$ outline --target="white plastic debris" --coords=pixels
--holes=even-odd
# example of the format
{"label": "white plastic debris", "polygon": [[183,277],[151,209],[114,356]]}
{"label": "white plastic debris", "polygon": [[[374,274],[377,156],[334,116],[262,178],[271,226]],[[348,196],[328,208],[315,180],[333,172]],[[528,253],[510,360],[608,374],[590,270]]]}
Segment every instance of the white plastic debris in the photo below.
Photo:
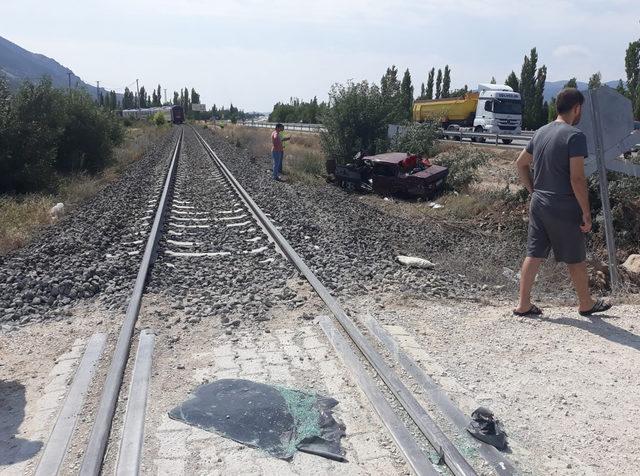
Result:
{"label": "white plastic debris", "polygon": [[417,268],[431,269],[435,267],[435,264],[423,258],[399,255],[395,258],[399,261],[398,262],[406,266]]}
{"label": "white plastic debris", "polygon": [[49,213],[51,217],[54,221],[58,219],[62,214],[64,209],[64,204],[61,202],[59,202],[51,208],[49,212]]}
{"label": "white plastic debris", "polygon": [[429,205],[431,208],[435,209],[439,209],[444,207],[445,206],[434,202],[430,202]]}

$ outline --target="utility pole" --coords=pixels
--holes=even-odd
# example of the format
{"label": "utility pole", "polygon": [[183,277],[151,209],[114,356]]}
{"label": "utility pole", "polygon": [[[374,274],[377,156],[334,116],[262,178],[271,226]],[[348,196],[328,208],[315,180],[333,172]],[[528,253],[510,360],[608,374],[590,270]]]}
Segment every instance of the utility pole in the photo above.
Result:
{"label": "utility pole", "polygon": [[139,86],[138,79],[136,79],[137,97],[137,104],[139,112],[140,110],[140,99]]}
{"label": "utility pole", "polygon": [[165,87],[164,90],[164,101],[166,104],[167,100],[166,91],[167,91]]}

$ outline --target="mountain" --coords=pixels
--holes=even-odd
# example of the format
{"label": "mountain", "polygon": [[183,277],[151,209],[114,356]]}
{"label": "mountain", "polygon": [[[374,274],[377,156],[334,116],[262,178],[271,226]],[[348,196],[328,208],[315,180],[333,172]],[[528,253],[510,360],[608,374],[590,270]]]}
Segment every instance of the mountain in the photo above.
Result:
{"label": "mountain", "polygon": [[[550,81],[545,82],[544,93],[544,100],[549,101],[554,97],[562,90],[564,86],[568,81],[568,79],[566,80],[554,81],[550,82]],[[588,87],[588,83],[579,81],[577,81],[577,85],[579,90],[586,90]],[[616,88],[618,84],[618,80],[613,81],[609,81],[604,83],[603,84],[613,88]]]}
{"label": "mountain", "polygon": [[25,80],[38,81],[44,76],[49,76],[54,86],[60,88],[68,88],[70,79],[71,87],[85,88],[89,94],[95,97],[97,88],[84,82],[68,68],[63,66],[53,59],[46,56],[28,51],[0,36],[0,73],[3,73],[8,79],[10,88],[15,89]]}

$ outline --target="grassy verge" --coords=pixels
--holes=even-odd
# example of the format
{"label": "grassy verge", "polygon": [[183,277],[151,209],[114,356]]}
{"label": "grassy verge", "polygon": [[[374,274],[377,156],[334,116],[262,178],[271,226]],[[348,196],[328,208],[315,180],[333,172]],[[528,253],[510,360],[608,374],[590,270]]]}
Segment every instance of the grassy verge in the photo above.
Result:
{"label": "grassy verge", "polygon": [[[321,149],[319,136],[315,134],[289,131],[285,131],[285,135],[291,137],[291,141],[286,144],[283,171],[292,181],[307,183],[320,183],[324,181],[325,169],[325,157]],[[272,130],[248,127],[240,125],[227,125],[222,129],[217,127],[212,130],[238,147],[246,149],[252,157],[270,157],[271,149],[271,137]]]}
{"label": "grassy verge", "polygon": [[114,150],[113,164],[107,168],[100,174],[93,176],[85,174],[71,176],[62,178],[58,193],[54,194],[34,193],[22,195],[0,196],[0,256],[26,245],[40,227],[52,223],[53,218],[50,214],[50,210],[57,202],[63,202],[65,214],[76,206],[97,193],[120,176],[128,166],[140,159],[147,148],[170,130],[143,124],[138,127],[127,129],[124,143]]}

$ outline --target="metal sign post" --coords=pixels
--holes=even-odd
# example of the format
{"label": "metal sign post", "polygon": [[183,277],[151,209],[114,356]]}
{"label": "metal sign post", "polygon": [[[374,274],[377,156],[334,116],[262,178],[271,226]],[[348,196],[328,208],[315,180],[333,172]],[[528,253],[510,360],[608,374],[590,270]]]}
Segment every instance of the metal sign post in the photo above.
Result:
{"label": "metal sign post", "polygon": [[597,95],[592,95],[590,106],[590,111],[594,128],[594,134],[595,152],[599,177],[598,178],[600,192],[604,219],[606,243],[607,247],[611,287],[614,291],[618,286],[619,282],[613,221],[610,204],[606,164],[604,158],[602,129],[599,116],[598,99]]}
{"label": "metal sign post", "polygon": [[593,90],[585,91],[585,100],[581,122],[576,126],[586,134],[589,154],[585,163],[585,171],[589,175],[597,171],[599,175],[599,183],[604,219],[605,232],[608,256],[611,287],[614,291],[619,286],[613,219],[610,205],[607,172],[613,171],[640,178],[640,165],[621,159],[622,154],[640,142],[640,134],[634,133],[632,108],[630,100],[611,88],[604,86]]}

